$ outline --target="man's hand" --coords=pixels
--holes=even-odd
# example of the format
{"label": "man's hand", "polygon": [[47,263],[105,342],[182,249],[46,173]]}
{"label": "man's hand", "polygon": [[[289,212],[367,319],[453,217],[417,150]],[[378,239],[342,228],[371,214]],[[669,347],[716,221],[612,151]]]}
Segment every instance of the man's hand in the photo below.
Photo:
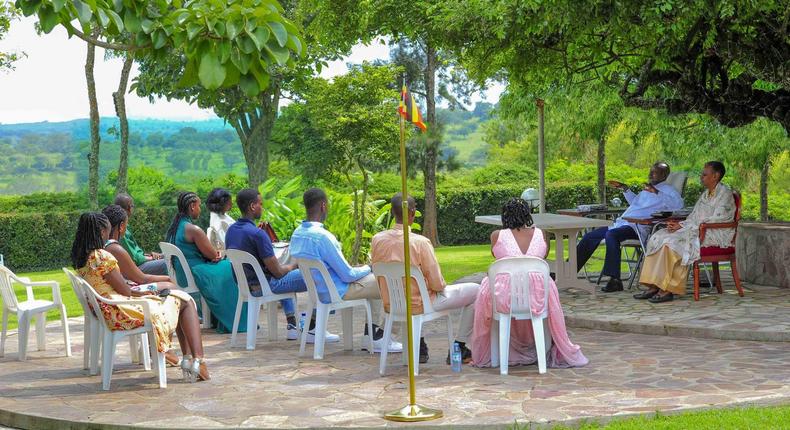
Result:
{"label": "man's hand", "polygon": [[619,189],[623,191],[625,191],[628,189],[627,185],[624,184],[618,181],[611,180],[607,182],[611,187]]}
{"label": "man's hand", "polygon": [[162,254],[154,252],[151,252],[150,255],[153,260],[157,260],[162,259]]}
{"label": "man's hand", "polygon": [[682,227],[678,221],[674,220],[668,220],[666,226],[667,224],[667,230],[671,231],[669,232],[674,232],[678,230]]}
{"label": "man's hand", "polygon": [[655,194],[659,193],[658,192],[658,191],[653,185],[648,183],[649,184],[645,184],[643,190]]}

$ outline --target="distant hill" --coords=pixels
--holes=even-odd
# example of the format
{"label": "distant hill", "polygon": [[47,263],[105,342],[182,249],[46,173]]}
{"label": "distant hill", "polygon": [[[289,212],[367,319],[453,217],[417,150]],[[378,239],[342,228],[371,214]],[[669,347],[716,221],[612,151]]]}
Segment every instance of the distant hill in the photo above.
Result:
{"label": "distant hill", "polygon": [[[87,118],[63,122],[44,122],[0,125],[0,194],[27,194],[40,191],[76,191],[87,183],[87,155],[89,151],[89,122]],[[246,170],[239,140],[234,130],[220,119],[197,121],[172,121],[152,119],[131,119],[130,125],[129,167],[143,165],[160,170],[178,183],[192,183],[196,178],[233,172],[246,176]],[[460,163],[471,166],[484,164],[483,134],[479,126],[486,121],[493,106],[481,102],[473,111],[452,111],[438,108],[439,120],[445,124],[445,152],[453,152]],[[120,150],[118,138],[109,131],[118,126],[117,117],[101,118],[100,176],[103,182],[110,171],[117,169]]]}

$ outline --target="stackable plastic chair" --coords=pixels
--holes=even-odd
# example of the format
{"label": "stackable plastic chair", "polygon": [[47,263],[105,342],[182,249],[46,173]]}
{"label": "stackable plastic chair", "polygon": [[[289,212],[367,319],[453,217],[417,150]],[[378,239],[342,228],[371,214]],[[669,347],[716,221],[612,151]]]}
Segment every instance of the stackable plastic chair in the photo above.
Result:
{"label": "stackable plastic chair", "polygon": [[[389,346],[393,322],[406,322],[405,270],[404,263],[377,263],[373,265],[373,271],[377,278],[384,277],[387,286],[390,304],[390,310],[386,315],[384,331],[384,344]],[[419,375],[419,350],[421,331],[423,323],[447,316],[448,343],[451,349],[453,342],[452,320],[450,310],[434,311],[423,274],[417,266],[412,265],[410,274],[413,280],[411,288],[418,288],[422,299],[423,309],[423,314],[412,315],[412,350],[414,357],[414,374]],[[386,367],[387,348],[383,348],[381,353],[380,362],[380,374],[384,376]],[[404,350],[403,358],[404,363],[408,358]]]}
{"label": "stackable plastic chair", "polygon": [[[18,277],[4,265],[0,265],[0,297],[2,297],[2,333],[0,337],[0,357],[4,357],[4,351],[7,334],[8,317],[12,313],[17,316],[18,324],[18,360],[26,361],[28,339],[32,320],[36,319],[36,331],[37,349],[42,351],[46,349],[46,336],[45,332],[46,320],[46,314],[51,310],[60,310],[61,320],[66,351],[66,356],[71,356],[71,348],[66,309],[62,301],[59,283],[55,281],[43,281],[33,282],[26,278]],[[52,291],[53,301],[36,299],[33,291],[33,287],[49,287]],[[27,299],[22,302],[18,301],[12,285],[15,282],[25,286]]]}
{"label": "stackable plastic chair", "polygon": [[[511,320],[531,320],[539,369],[540,374],[546,373],[547,352],[544,331],[544,321],[548,315],[548,306],[550,270],[547,262],[538,257],[518,257],[504,258],[496,261],[489,267],[488,274],[491,298],[493,309],[491,331],[491,363],[492,367],[500,366],[500,375],[508,375],[508,370]],[[541,274],[544,284],[544,311],[538,315],[533,313],[530,304],[530,273]],[[498,313],[495,290],[496,278],[498,274],[509,274],[510,292],[510,313]]]}
{"label": "stackable plastic chair", "polygon": [[[141,335],[143,350],[142,356],[146,371],[151,369],[150,358],[153,358],[154,369],[157,375],[160,388],[167,388],[165,354],[159,351],[155,342],[155,337],[150,308],[151,302],[143,299],[110,300],[98,294],[88,282],[81,278],[75,278],[85,294],[89,308],[97,310],[97,318],[102,319],[97,325],[101,341],[101,364],[102,390],[109,390],[110,386],[116,347],[119,341],[125,337]],[[116,330],[111,330],[106,319],[100,309],[100,303],[108,305],[138,305],[142,308],[144,317],[142,326],[131,330],[120,329]],[[92,349],[98,346],[94,341]],[[96,354],[91,357],[99,356]]]}
{"label": "stackable plastic chair", "polygon": [[173,282],[177,282],[176,271],[173,264],[173,258],[177,258],[185,275],[187,283],[186,287],[179,285],[185,293],[196,294],[200,297],[201,304],[202,328],[211,328],[211,312],[207,303],[201,294],[197,287],[191,270],[183,253],[179,248],[172,244],[167,242],[158,242],[166,264],[168,274]]}
{"label": "stackable plastic chair", "polygon": [[[334,283],[322,261],[302,258],[295,258],[306,284],[308,296],[310,302],[308,316],[315,308],[316,314],[315,340],[313,359],[322,359],[324,354],[325,337],[329,313],[334,310],[341,310],[343,329],[344,346],[346,350],[353,350],[353,315],[352,311],[353,307],[364,307],[367,313],[367,325],[369,336],[369,352],[373,355],[372,321],[370,303],[367,299],[343,300],[338,293]],[[317,274],[323,278],[330,296],[330,303],[322,303],[319,298],[314,277]],[[308,330],[307,326],[302,329],[300,344],[300,355],[304,354]]]}
{"label": "stackable plastic chair", "polygon": [[[296,300],[296,293],[277,294],[273,293],[267,281],[259,262],[254,256],[247,252],[235,249],[227,249],[226,254],[232,265],[237,282],[239,293],[234,320],[231,339],[231,346],[235,345],[237,333],[244,301],[248,303],[246,349],[251,350],[255,349],[257,333],[257,326],[261,307],[268,305],[267,312],[269,332],[269,339],[274,342],[277,338],[277,303],[281,300],[290,298]],[[262,295],[258,297],[252,295],[244,268],[245,264],[251,266],[255,272],[260,285]]]}

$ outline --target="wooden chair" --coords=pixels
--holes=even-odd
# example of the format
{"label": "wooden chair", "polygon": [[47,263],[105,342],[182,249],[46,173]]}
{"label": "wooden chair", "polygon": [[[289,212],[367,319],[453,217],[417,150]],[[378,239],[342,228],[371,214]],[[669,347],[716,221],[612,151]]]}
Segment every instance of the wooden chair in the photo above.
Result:
{"label": "wooden chair", "polygon": [[699,263],[712,263],[714,278],[714,283],[719,294],[723,293],[722,285],[719,272],[719,262],[729,262],[734,280],[739,296],[743,297],[744,294],[736,267],[736,259],[735,244],[738,224],[741,216],[741,196],[737,191],[733,191],[733,196],[735,201],[736,209],[733,221],[724,223],[706,223],[700,224],[699,231],[699,237],[700,243],[704,243],[705,235],[708,230],[728,228],[734,228],[735,232],[732,239],[731,246],[724,248],[711,246],[701,247],[700,252],[700,258],[693,263],[694,295],[694,300],[699,301],[700,278]]}

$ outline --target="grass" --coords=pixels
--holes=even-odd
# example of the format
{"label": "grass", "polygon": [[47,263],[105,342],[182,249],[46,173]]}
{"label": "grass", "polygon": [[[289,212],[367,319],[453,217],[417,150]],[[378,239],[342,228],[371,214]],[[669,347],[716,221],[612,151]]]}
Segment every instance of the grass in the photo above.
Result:
{"label": "grass", "polygon": [[[572,429],[585,430],[603,429],[608,430],[684,430],[688,429],[703,430],[775,429],[790,429],[790,406],[774,406],[772,407],[758,407],[715,409],[696,412],[690,412],[674,415],[665,415],[659,413],[624,419],[616,419],[604,424],[594,422],[584,423],[574,427],[560,426],[552,427],[556,430],[568,430]],[[526,425],[517,424],[512,427],[517,430],[532,428]]]}

